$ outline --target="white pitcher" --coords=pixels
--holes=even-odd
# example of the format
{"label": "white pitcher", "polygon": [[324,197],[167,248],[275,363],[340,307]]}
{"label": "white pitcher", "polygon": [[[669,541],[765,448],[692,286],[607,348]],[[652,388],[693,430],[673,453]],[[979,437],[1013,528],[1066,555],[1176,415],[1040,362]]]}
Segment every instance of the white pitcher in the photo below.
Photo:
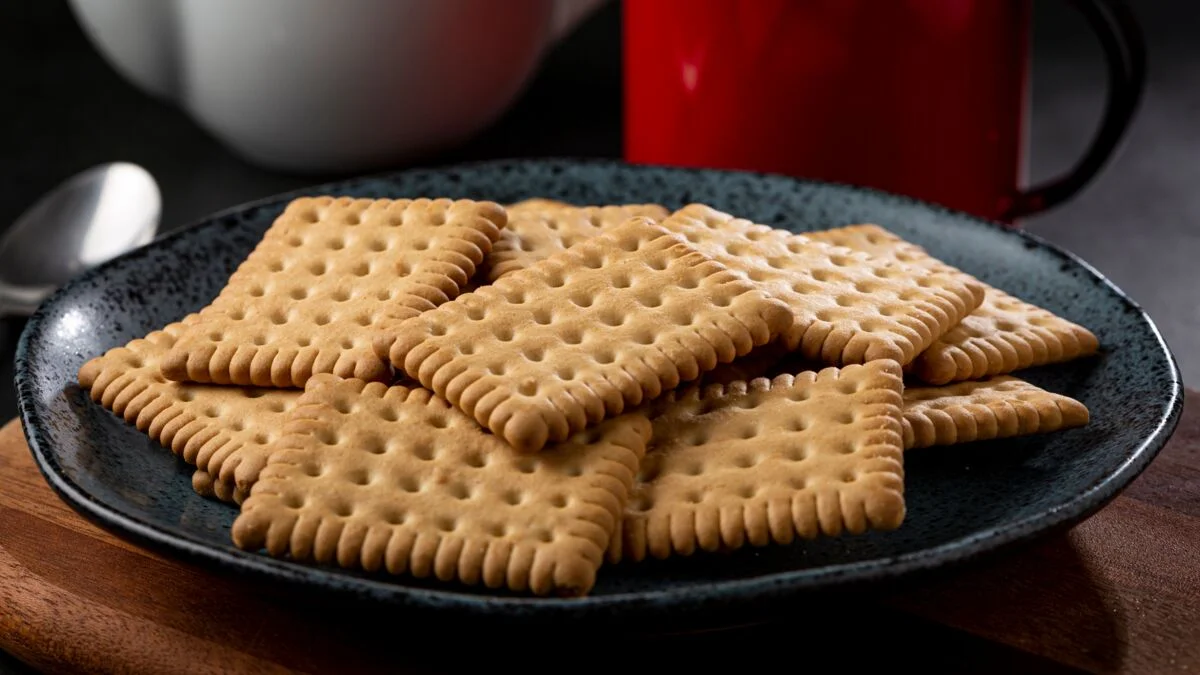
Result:
{"label": "white pitcher", "polygon": [[460,142],[496,119],[514,100],[533,73],[545,49],[603,0],[71,0],[71,5],[91,40],[121,74],[148,92],[179,104],[210,132],[251,161],[271,168],[303,172],[336,172],[363,169],[412,158]]}

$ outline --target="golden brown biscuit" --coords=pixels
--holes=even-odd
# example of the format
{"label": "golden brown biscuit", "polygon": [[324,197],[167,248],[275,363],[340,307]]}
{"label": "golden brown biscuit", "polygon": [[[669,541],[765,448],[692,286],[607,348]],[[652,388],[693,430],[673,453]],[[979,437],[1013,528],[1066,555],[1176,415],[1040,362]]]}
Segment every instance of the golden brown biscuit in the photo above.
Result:
{"label": "golden brown biscuit", "polygon": [[842,247],[835,247],[783,230],[755,224],[697,203],[673,213],[662,225],[685,235],[694,246],[720,263],[734,269],[789,306],[795,316],[791,327],[782,335],[786,346],[811,360],[837,365],[887,359],[906,364],[978,306],[983,298],[983,285],[956,275],[883,261]]}
{"label": "golden brown biscuit", "polygon": [[[1036,366],[1063,362],[1096,353],[1100,347],[1096,336],[1085,328],[985,284],[984,302],[957,325],[934,342],[914,360],[912,370],[922,380],[934,384],[982,378]],[[881,258],[941,271],[951,270],[969,279],[966,274],[948,266],[929,255],[924,249],[900,238],[877,225],[863,224],[808,234],[812,238],[863,252]]]}
{"label": "golden brown biscuit", "polygon": [[791,321],[786,307],[691,247],[680,237],[644,218],[637,218],[454,301],[406,321],[385,325],[377,345],[379,354],[522,451],[533,452],[625,410],[773,340]]}
{"label": "golden brown biscuit", "polygon": [[583,595],[591,589],[651,431],[648,420],[636,414],[615,418],[536,456],[520,456],[444,400],[428,391],[321,375],[312,378],[298,406],[289,416],[283,437],[233,525],[232,536],[238,547],[306,561],[474,584],[539,594]]}
{"label": "golden brown biscuit", "polygon": [[193,476],[193,485],[199,493],[229,501],[239,501],[249,489],[266,463],[269,445],[278,434],[286,411],[294,406],[300,395],[298,390],[268,389],[181,383],[167,380],[160,374],[159,363],[187,325],[194,325],[199,316],[194,315],[90,360],[82,366],[78,374],[79,383],[93,399],[197,467],[206,476]]}
{"label": "golden brown biscuit", "polygon": [[389,367],[371,350],[371,331],[385,316],[398,319],[416,315],[455,297],[481,263],[507,220],[504,210],[498,204],[465,200],[379,200],[322,197],[293,200],[196,323],[184,330],[161,364],[163,373],[170,380],[279,387],[301,387],[312,374],[326,372],[372,380],[389,380]]}
{"label": "golden brown biscuit", "polygon": [[894,361],[875,361],[865,364],[731,384],[691,388],[674,395],[653,421],[654,433],[622,523],[621,535],[609,549],[609,560],[642,560],[647,554],[660,559],[675,554],[792,542],[796,535],[806,538],[899,527],[904,515],[901,427],[901,369]]}

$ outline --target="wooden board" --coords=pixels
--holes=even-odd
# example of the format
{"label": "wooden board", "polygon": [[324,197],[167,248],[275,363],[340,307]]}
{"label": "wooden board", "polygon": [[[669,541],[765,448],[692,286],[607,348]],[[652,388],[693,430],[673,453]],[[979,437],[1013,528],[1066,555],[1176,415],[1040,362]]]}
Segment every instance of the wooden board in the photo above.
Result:
{"label": "wooden board", "polygon": [[[1075,529],[1014,553],[929,580],[883,598],[816,600],[772,624],[712,633],[623,639],[620,644],[584,634],[573,649],[594,667],[629,665],[629,648],[648,654],[639,665],[683,668],[773,653],[780,644],[794,645],[791,658],[803,662],[819,653],[852,656],[855,668],[910,666],[976,672],[1200,672],[1200,399],[1192,395],[1175,438],[1148,470],[1114,503]],[[406,616],[350,616],[314,604],[314,599],[289,597],[145,551],[85,522],[51,492],[33,463],[16,422],[0,429],[0,647],[27,663],[49,671],[132,672],[448,672],[477,669],[508,660],[534,659],[523,670],[560,670],[565,662],[552,656],[568,644],[539,641],[536,636],[494,637],[464,631],[428,638]],[[463,645],[452,652],[433,650],[434,641]]]}

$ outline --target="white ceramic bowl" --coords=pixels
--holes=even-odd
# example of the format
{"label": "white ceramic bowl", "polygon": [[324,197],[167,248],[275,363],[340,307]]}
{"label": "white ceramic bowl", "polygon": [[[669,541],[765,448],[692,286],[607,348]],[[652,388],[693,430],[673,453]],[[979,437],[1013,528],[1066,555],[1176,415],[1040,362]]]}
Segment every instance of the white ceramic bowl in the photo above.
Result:
{"label": "white ceramic bowl", "polygon": [[253,162],[275,169],[305,172],[350,171],[401,161],[462,141],[497,118],[508,107],[532,75],[544,50],[602,0],[69,0],[79,20],[94,44],[121,74],[146,91],[177,103],[215,136]]}

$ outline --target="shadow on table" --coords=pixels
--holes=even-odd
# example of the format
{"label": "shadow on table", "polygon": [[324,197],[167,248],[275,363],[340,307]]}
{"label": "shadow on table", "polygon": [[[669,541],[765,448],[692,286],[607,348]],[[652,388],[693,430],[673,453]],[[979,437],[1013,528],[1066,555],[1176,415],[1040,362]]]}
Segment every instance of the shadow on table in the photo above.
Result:
{"label": "shadow on table", "polygon": [[1093,672],[1112,672],[1120,669],[1127,644],[1125,618],[1119,606],[1104,602],[1112,583],[1100,569],[1088,567],[1073,531],[1043,539],[1013,555],[1001,556],[982,565],[972,565],[936,581],[929,581],[888,597],[883,603],[909,614],[956,626],[968,633],[987,636],[993,642],[1002,642],[1020,650],[1050,656],[1054,660]]}

